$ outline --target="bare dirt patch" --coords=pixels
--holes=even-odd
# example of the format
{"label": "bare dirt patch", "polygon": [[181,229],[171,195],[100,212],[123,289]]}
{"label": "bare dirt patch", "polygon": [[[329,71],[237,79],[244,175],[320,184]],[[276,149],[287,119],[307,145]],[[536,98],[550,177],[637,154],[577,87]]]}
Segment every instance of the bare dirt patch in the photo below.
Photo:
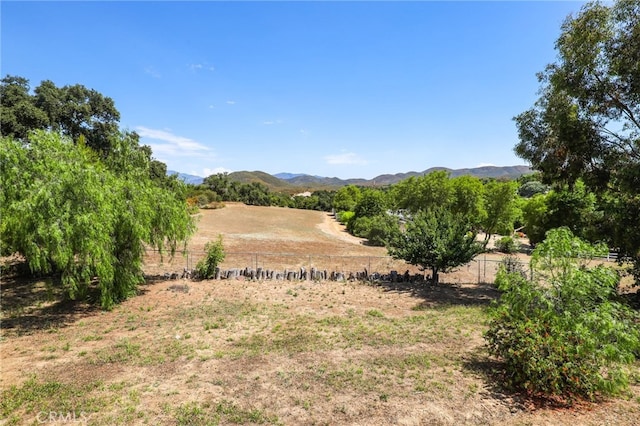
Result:
{"label": "bare dirt patch", "polygon": [[[627,399],[618,399],[573,409],[537,408],[519,396],[502,390],[490,371],[497,366],[484,352],[482,334],[486,326],[486,306],[497,296],[494,287],[477,283],[478,267],[474,264],[444,277],[445,284],[435,287],[404,283],[384,283],[221,280],[217,281],[155,280],[142,287],[139,295],[106,312],[90,308],[85,302],[57,303],[55,290],[41,281],[26,283],[3,280],[3,297],[0,388],[3,392],[0,413],[7,424],[32,424],[44,413],[73,412],[87,424],[356,424],[444,425],[461,424],[636,424],[640,416],[640,390],[635,382]],[[286,252],[307,260],[312,255],[385,256],[384,249],[363,245],[361,240],[350,237],[326,213],[230,205],[223,209],[203,212],[189,250],[201,250],[206,242],[222,234],[226,250],[241,252]]]}

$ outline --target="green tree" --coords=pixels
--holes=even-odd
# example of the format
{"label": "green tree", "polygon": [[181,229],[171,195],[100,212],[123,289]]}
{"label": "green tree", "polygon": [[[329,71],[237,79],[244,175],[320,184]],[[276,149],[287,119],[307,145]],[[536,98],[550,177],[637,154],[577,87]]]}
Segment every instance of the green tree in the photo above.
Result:
{"label": "green tree", "polygon": [[547,207],[544,219],[544,223],[546,230],[562,227],[566,227],[570,229],[573,234],[581,238],[596,237],[591,239],[597,239],[597,232],[593,227],[598,223],[599,215],[597,208],[595,195],[589,192],[582,181],[578,180],[572,187],[567,186],[559,187],[549,192],[545,198]]}
{"label": "green tree", "polygon": [[519,214],[517,196],[517,182],[513,181],[504,182],[493,180],[485,184],[485,204],[486,216],[481,225],[485,233],[485,246],[492,234],[512,234],[514,227],[514,223]]}
{"label": "green tree", "polygon": [[472,230],[472,226],[464,216],[454,214],[443,208],[434,208],[429,210],[419,212],[408,221],[404,230],[398,231],[390,243],[388,249],[390,255],[397,259],[402,259],[410,264],[418,266],[423,270],[431,269],[431,278],[436,285],[439,281],[439,274],[448,272],[470,261],[481,251],[482,247],[476,241],[476,235]]}
{"label": "green tree", "polygon": [[337,212],[348,211],[354,211],[356,206],[360,199],[362,195],[361,190],[357,186],[353,185],[348,185],[340,188],[336,193],[333,200],[333,206]]}
{"label": "green tree", "polygon": [[120,115],[115,106],[113,99],[109,98],[94,90],[79,84],[69,85],[59,88],[55,86],[53,82],[45,79],[35,90],[35,105],[47,114],[51,129],[61,132],[76,141],[81,135],[85,138],[88,146],[105,155],[111,148],[110,143],[113,136],[119,133],[119,123]]}
{"label": "green tree", "polygon": [[326,211],[331,211],[335,194],[335,191],[323,190],[318,190],[313,192],[312,196],[317,197],[317,203],[313,210]]}
{"label": "green tree", "polygon": [[546,226],[546,216],[547,212],[546,195],[538,194],[526,200],[521,207],[525,233],[526,233],[530,243],[534,245],[544,240],[547,229]]}
{"label": "green tree", "polygon": [[205,178],[201,186],[212,191],[213,191],[219,195],[221,200],[226,201],[241,201],[240,188],[242,185],[238,182],[230,179],[227,172],[211,175]]}
{"label": "green tree", "polygon": [[532,108],[515,117],[520,140],[515,149],[516,153],[541,172],[544,183],[573,185],[579,178],[601,198],[616,201],[607,204],[607,215],[615,220],[606,236],[610,244],[636,260],[636,269],[640,269],[640,239],[625,237],[629,234],[638,234],[640,226],[636,219],[629,221],[627,214],[637,212],[640,183],[640,75],[637,68],[640,61],[640,0],[619,0],[610,5],[591,3],[585,5],[577,15],[568,17],[563,24],[556,45],[558,59],[537,76],[541,84],[540,97]]}
{"label": "green tree", "polygon": [[20,139],[25,139],[30,131],[36,129],[45,129],[49,124],[49,120],[45,112],[34,105],[33,99],[29,92],[30,88],[28,80],[21,77],[11,76],[7,76],[1,80],[0,89],[0,131],[3,136],[12,137]]}
{"label": "green tree", "polygon": [[271,193],[270,198],[270,205],[282,207],[295,207],[295,202],[290,195],[283,193],[277,192],[279,193]]}
{"label": "green tree", "polygon": [[484,197],[485,189],[480,179],[470,176],[462,176],[451,179],[451,184],[453,191],[453,201],[451,206],[452,212],[465,216],[475,227],[478,226],[486,220],[487,214]]}
{"label": "green tree", "polygon": [[384,214],[386,214],[388,204],[385,193],[383,191],[376,189],[367,189],[361,192],[361,196],[354,209],[356,217],[372,217]]}
{"label": "green tree", "polygon": [[620,278],[615,270],[602,265],[587,267],[593,256],[606,253],[606,247],[590,245],[576,237],[566,228],[559,228],[548,232],[546,240],[535,248],[531,261],[533,280],[528,280],[520,271],[509,272],[502,268],[495,282],[503,292],[498,303],[491,312],[492,319],[485,335],[490,353],[504,361],[505,381],[508,385],[531,393],[569,398],[582,397],[592,399],[599,394],[616,394],[628,386],[628,374],[622,365],[632,363],[640,348],[640,330],[637,325],[638,315],[617,300],[616,288]]}
{"label": "green tree", "polygon": [[442,208],[448,208],[453,201],[454,194],[448,172],[444,170],[438,170],[423,176],[417,177],[411,177],[395,184],[392,189],[392,195],[396,208],[408,211],[414,213],[423,210]]}
{"label": "green tree", "polygon": [[58,87],[47,79],[34,89],[34,95],[29,93],[29,81],[23,77],[8,76],[3,78],[0,87],[1,95],[0,99],[3,135],[25,140],[31,130],[48,129],[67,135],[76,142],[82,137],[88,146],[105,156],[111,148],[110,143],[120,132],[118,123],[120,115],[112,99],[80,84]]}
{"label": "green tree", "polygon": [[37,273],[60,272],[63,285],[72,299],[84,296],[93,279],[98,278],[102,307],[107,308],[135,293],[138,285],[143,282],[142,263],[145,248],[149,247],[173,254],[194,230],[194,223],[187,210],[183,191],[178,187],[167,190],[157,186],[150,180],[148,158],[137,145],[137,141],[125,133],[113,138],[109,143],[113,148],[105,159],[101,159],[80,140],[78,144],[56,133],[37,131],[29,135],[29,143],[3,137],[0,149],[0,174],[2,190],[0,197],[0,237],[3,243],[3,254],[19,253],[24,256],[31,270]]}
{"label": "green tree", "polygon": [[540,170],[548,183],[561,181],[572,182],[581,176],[588,184],[603,185],[617,174],[612,166],[627,168],[638,164],[640,160],[637,144],[640,128],[640,75],[637,70],[640,59],[640,38],[637,31],[640,26],[640,2],[636,0],[622,0],[614,3],[611,7],[598,3],[590,3],[584,6],[578,15],[567,18],[561,28],[561,33],[556,43],[558,62],[549,65],[538,77],[542,85],[542,95],[534,107],[515,118],[521,136],[515,151],[524,158],[530,160],[535,168]]}
{"label": "green tree", "polygon": [[388,245],[398,229],[398,219],[394,216],[384,213],[374,216],[364,216],[351,218],[347,223],[347,230],[355,236],[367,239],[369,245],[384,247]]}
{"label": "green tree", "polygon": [[531,180],[524,183],[519,187],[518,191],[518,195],[524,198],[530,198],[538,194],[544,194],[549,191],[549,186],[542,183],[542,182],[535,180]]}
{"label": "green tree", "polygon": [[269,188],[264,184],[260,182],[250,182],[252,183],[240,184],[238,187],[238,196],[239,200],[248,205],[266,206],[270,205],[271,200]]}

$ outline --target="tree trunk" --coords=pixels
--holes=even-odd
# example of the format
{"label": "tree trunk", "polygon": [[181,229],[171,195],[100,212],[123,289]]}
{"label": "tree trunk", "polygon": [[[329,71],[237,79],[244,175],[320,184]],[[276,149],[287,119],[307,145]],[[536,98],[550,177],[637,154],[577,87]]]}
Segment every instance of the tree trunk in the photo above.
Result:
{"label": "tree trunk", "polygon": [[433,285],[437,285],[439,282],[439,275],[438,268],[434,267],[432,267],[432,281]]}
{"label": "tree trunk", "polygon": [[485,235],[482,245],[483,243],[483,247],[485,250],[489,242],[492,235],[493,234],[487,233],[485,231]]}

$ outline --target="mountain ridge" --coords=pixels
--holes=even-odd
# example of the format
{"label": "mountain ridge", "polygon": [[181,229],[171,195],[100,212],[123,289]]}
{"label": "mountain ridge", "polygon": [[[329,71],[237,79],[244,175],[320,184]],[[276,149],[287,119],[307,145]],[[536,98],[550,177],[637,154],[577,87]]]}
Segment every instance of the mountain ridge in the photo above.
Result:
{"label": "mountain ridge", "polygon": [[[383,174],[370,179],[357,178],[347,179],[332,177],[315,176],[302,173],[291,173],[283,172],[272,175],[261,171],[244,171],[232,172],[228,174],[229,179],[243,183],[260,182],[272,189],[282,190],[288,188],[336,188],[352,184],[364,186],[384,186],[394,184],[410,177],[422,176],[438,170],[448,171],[451,177],[466,175],[474,176],[480,178],[500,178],[513,179],[534,172],[529,166],[522,165],[514,166],[484,166],[472,168],[452,169],[444,167],[432,167],[420,172],[412,171],[393,174]],[[169,170],[167,175],[178,175],[178,178],[187,183],[197,185],[203,182],[205,178],[180,172]]]}

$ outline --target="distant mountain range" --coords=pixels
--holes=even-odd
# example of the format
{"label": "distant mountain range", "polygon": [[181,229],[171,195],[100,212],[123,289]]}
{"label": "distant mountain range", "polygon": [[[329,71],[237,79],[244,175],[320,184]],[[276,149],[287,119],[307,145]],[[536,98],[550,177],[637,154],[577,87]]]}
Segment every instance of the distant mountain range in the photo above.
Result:
{"label": "distant mountain range", "polygon": [[[466,175],[474,176],[480,178],[495,178],[514,179],[526,174],[532,173],[530,167],[522,165],[501,167],[495,166],[486,166],[474,168],[456,169],[451,169],[443,167],[435,167],[419,172],[412,172],[392,174],[384,174],[369,180],[365,179],[342,179],[334,177],[325,177],[291,173],[280,173],[272,175],[259,171],[247,171],[233,172],[228,174],[229,179],[244,183],[257,182],[263,183],[273,190],[297,190],[301,188],[312,189],[331,189],[351,184],[363,186],[382,186],[391,185],[413,176],[422,176],[438,170],[445,170],[449,172],[451,177]],[[167,171],[168,175],[176,175],[186,183],[196,185],[202,183],[204,178],[174,171]]]}
{"label": "distant mountain range", "polygon": [[201,184],[203,182],[204,178],[197,176],[170,170],[167,170],[167,174],[168,176],[177,175],[179,179],[188,184],[197,185]]}

